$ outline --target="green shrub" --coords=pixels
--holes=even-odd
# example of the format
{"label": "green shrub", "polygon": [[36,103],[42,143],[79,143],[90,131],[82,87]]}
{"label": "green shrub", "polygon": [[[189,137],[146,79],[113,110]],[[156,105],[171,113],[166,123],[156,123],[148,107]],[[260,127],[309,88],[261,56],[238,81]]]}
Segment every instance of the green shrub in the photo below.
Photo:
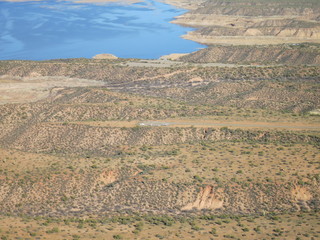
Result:
{"label": "green shrub", "polygon": [[120,235],[113,235],[113,239],[122,239],[124,238]]}
{"label": "green shrub", "polygon": [[46,233],[50,234],[53,233],[58,233],[59,231],[60,230],[56,227],[55,227],[51,229],[46,231]]}

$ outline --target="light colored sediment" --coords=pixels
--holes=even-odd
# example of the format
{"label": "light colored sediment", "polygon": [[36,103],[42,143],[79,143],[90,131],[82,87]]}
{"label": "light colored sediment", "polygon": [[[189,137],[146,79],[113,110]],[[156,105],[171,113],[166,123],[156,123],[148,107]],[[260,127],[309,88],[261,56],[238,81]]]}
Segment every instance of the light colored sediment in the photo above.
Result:
{"label": "light colored sediment", "polygon": [[191,210],[195,209],[200,210],[205,209],[209,209],[213,210],[218,209],[223,207],[224,202],[221,196],[219,195],[223,195],[223,189],[218,189],[216,192],[212,186],[207,186],[203,188],[202,188],[195,201],[186,205],[187,206],[182,207],[182,210]]}
{"label": "light colored sediment", "polygon": [[187,9],[191,10],[196,9],[204,2],[206,1],[204,0],[172,0],[160,0],[160,1],[180,8]]}
{"label": "light colored sediment", "polygon": [[311,111],[308,113],[312,115],[320,116],[320,109],[316,109]]}
{"label": "light colored sediment", "polygon": [[214,36],[214,37],[198,34],[194,32],[189,32],[188,34],[181,36],[185,39],[195,41],[202,44],[211,45],[215,44],[228,45],[257,45],[280,44],[296,44],[308,42],[309,43],[320,43],[320,39],[314,38],[292,37],[287,37],[265,36]]}
{"label": "light colored sediment", "polygon": [[163,60],[176,60],[180,58],[181,57],[188,55],[188,53],[173,53],[171,54],[162,56],[158,59]]}
{"label": "light colored sediment", "polygon": [[102,82],[91,80],[74,78],[62,77],[28,77],[24,78],[5,76],[0,76],[0,104],[13,103],[17,103],[34,102],[45,98],[66,87],[76,87],[97,86],[101,86],[105,84]]}
{"label": "light colored sediment", "polygon": [[171,22],[177,24],[185,25],[193,27],[197,27],[216,26],[228,27],[232,26],[234,28],[246,28],[256,26],[282,26],[286,24],[286,21],[292,21],[294,20],[306,22],[317,23],[317,21],[307,19],[305,16],[290,15],[285,17],[283,16],[235,16],[231,15],[211,14],[203,14],[191,13],[189,12],[182,15],[178,16]]}
{"label": "light colored sediment", "polygon": [[[134,127],[138,126],[161,127],[168,127],[172,128],[181,127],[189,127],[206,128],[210,127],[215,128],[227,127],[233,129],[239,128],[242,129],[274,129],[303,130],[307,130],[320,131],[320,124],[313,124],[302,122],[294,122],[276,121],[272,122],[252,121],[245,120],[245,121],[218,120],[210,119],[193,119],[167,119],[156,121],[148,121],[142,122],[136,121],[93,121],[73,122],[69,122],[75,124],[86,125],[98,127]],[[52,124],[56,124],[54,121]],[[60,125],[60,122],[56,123]]]}
{"label": "light colored sediment", "polygon": [[93,59],[107,59],[111,60],[113,59],[117,59],[119,58],[112,54],[98,54],[94,56]]}
{"label": "light colored sediment", "polygon": [[[197,28],[196,31],[188,33],[182,37],[186,39],[209,45],[214,44],[241,45],[252,45],[281,44],[288,43],[290,44],[308,42],[313,43],[320,43],[320,19],[317,5],[311,8],[308,4],[294,5],[286,6],[281,2],[273,4],[269,3],[255,5],[255,4],[240,5],[237,1],[233,2],[212,2],[208,1],[197,9],[176,17],[171,23]],[[261,10],[260,7],[265,7],[270,10]]]}

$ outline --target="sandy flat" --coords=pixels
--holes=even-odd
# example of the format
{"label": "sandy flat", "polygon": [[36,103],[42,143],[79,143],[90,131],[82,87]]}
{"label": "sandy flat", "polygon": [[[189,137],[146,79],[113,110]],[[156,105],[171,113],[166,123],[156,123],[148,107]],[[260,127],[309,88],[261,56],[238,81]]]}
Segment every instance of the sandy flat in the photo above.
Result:
{"label": "sandy flat", "polygon": [[40,100],[45,98],[55,93],[57,90],[68,87],[77,87],[98,86],[102,86],[105,84],[103,82],[91,80],[74,78],[60,77],[36,77],[20,78],[4,76],[0,76],[0,104],[13,103],[19,103],[32,102]]}

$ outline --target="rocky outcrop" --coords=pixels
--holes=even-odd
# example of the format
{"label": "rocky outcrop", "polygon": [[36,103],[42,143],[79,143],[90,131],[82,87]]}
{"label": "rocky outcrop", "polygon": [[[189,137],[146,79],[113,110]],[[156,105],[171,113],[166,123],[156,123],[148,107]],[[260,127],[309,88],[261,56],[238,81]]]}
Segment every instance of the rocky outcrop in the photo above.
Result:
{"label": "rocky outcrop", "polygon": [[98,54],[93,57],[93,59],[97,59],[99,60],[103,59],[112,60],[117,59],[119,58],[112,54],[107,54],[103,53],[105,54]]}
{"label": "rocky outcrop", "polygon": [[194,202],[190,203],[180,209],[184,211],[189,210],[212,210],[221,209],[223,206],[224,201],[223,200],[221,192],[223,192],[223,189],[215,189],[211,186],[207,186],[203,188],[202,187],[197,197],[197,198]]}

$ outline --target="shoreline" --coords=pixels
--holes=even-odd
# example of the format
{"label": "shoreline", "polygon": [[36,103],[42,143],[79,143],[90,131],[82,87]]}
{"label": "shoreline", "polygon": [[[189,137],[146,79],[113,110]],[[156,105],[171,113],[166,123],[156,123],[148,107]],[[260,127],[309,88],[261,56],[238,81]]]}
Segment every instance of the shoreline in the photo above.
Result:
{"label": "shoreline", "polygon": [[[144,30],[143,26],[139,29],[141,37],[132,36],[132,44],[127,46],[128,49],[121,50],[121,46],[126,45],[126,40],[120,36],[119,44],[116,43],[117,37],[109,38],[108,33],[102,35],[97,31],[91,31],[90,41],[86,41],[80,34],[79,40],[71,38],[75,41],[75,47],[70,46],[62,42],[51,45],[55,48],[55,52],[48,50],[48,43],[44,42],[39,42],[38,47],[31,49],[28,42],[23,39],[28,39],[28,34],[17,34],[15,38],[4,45],[9,45],[8,50],[4,51],[2,60],[6,61],[13,60],[20,60],[41,61],[59,59],[90,58],[100,57],[104,54],[111,54],[125,59],[132,58],[143,60],[148,59],[156,60],[164,56],[171,55],[171,57],[176,54],[188,54],[207,47],[195,41],[183,39],[183,35],[187,33],[189,29],[183,26],[170,22],[180,15],[190,10],[186,4],[190,0],[157,0],[153,1],[135,0],[68,0],[61,4],[67,4],[71,2],[78,4],[89,4],[88,6],[97,3],[114,3],[110,6],[118,5],[120,9],[122,4],[132,4],[141,2],[154,5],[151,10],[159,9],[165,18],[161,19],[156,16],[150,24],[158,25],[170,31],[160,30],[151,36],[148,29]],[[32,0],[0,0],[0,3],[3,2],[4,6],[10,9],[10,5],[5,5],[7,3],[17,3],[16,7],[23,6],[24,3],[34,9],[42,6],[43,0],[38,0],[31,4]],[[114,29],[121,34],[129,34],[127,39],[130,39],[130,31],[123,30],[121,23],[114,22],[119,25]],[[138,16],[142,24],[146,23],[146,17],[139,17],[143,12],[131,13],[129,9],[127,16]],[[52,39],[59,34],[53,29],[46,35]],[[166,36],[168,41],[165,45],[157,43],[158,35],[163,36],[159,43],[166,41]],[[20,41],[22,46],[23,51],[16,46],[13,40]],[[9,15],[3,19],[5,22],[10,20],[14,15],[10,11]],[[94,24],[95,28],[103,27],[108,31],[108,26]],[[140,4],[133,5],[133,10],[140,9]],[[141,47],[146,40],[147,49]],[[11,34],[12,30],[8,29],[5,34]],[[42,30],[40,28],[35,32],[41,34]],[[115,19],[121,16],[111,14]],[[108,24],[106,18],[101,24]],[[70,39],[70,37],[64,37],[61,41]],[[39,53],[40,47],[46,50]],[[126,28],[132,29],[130,23]],[[105,10],[100,5],[99,9]],[[109,4],[106,8],[109,12]],[[107,45],[101,44],[101,42],[107,43]],[[63,11],[63,13],[68,13],[68,11]],[[79,13],[80,18],[83,14]],[[168,15],[166,12],[172,12]],[[63,19],[60,21],[69,21]],[[84,51],[79,49],[88,49]],[[64,9],[64,5],[60,6]],[[96,48],[95,43],[98,43]],[[83,45],[83,48],[78,47]]]}
{"label": "shoreline", "polygon": [[[218,47],[241,46],[255,47],[259,46],[278,45],[297,45],[305,43],[314,44],[320,44],[320,21],[314,19],[315,13],[306,16],[304,12],[294,15],[290,12],[283,15],[278,15],[271,13],[271,15],[262,16],[252,13],[245,15],[246,7],[238,9],[245,12],[242,16],[237,13],[228,14],[223,12],[219,13],[221,6],[217,3],[213,3],[200,0],[196,1],[184,0],[155,0],[155,2],[167,4],[186,12],[173,17],[168,23],[190,28],[193,29],[178,37],[193,42],[203,46],[192,51],[173,51],[168,54],[164,54],[159,57],[153,57],[149,58],[143,57],[132,57],[138,60],[151,60],[166,59],[174,61],[178,61],[188,55],[193,54],[201,50],[206,49],[210,52],[212,46]],[[132,4],[144,1],[142,0],[67,0],[76,3],[121,3]],[[102,51],[90,57],[83,57],[89,59],[106,54],[114,54],[110,51]],[[29,2],[33,0],[2,0],[2,2]],[[59,58],[53,57],[46,60],[83,58],[81,57],[63,57]],[[230,8],[236,9],[237,4],[231,1]],[[291,30],[290,25],[293,20],[295,26]],[[15,60],[13,59],[5,59],[2,61]],[[306,26],[300,25],[305,21]],[[201,7],[203,3],[206,3],[205,7]],[[125,57],[122,59],[130,59],[131,57]],[[44,61],[42,60],[29,60],[32,61]],[[216,5],[216,9],[211,7]],[[118,57],[118,53],[113,55]],[[38,2],[42,0],[35,0]]]}

